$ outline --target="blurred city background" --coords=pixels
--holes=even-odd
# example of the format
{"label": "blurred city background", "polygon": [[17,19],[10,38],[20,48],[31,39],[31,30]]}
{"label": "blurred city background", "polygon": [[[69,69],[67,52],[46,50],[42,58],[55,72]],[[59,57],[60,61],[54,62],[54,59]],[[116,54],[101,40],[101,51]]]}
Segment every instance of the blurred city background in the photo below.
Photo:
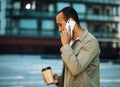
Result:
{"label": "blurred city background", "polygon": [[[91,32],[98,39],[100,46],[101,51],[100,58],[101,80],[100,78],[101,86],[99,87],[119,87],[120,85],[120,29],[120,0],[0,0],[0,87],[47,87],[43,82],[41,74],[41,71],[42,67],[48,66],[52,66],[55,73],[59,74],[61,73],[62,63],[59,50],[61,46],[60,38],[58,30],[55,19],[57,12],[63,8],[67,6],[70,6],[74,8],[78,12],[80,23],[81,26]],[[55,87],[54,85],[50,85],[49,87]]]}

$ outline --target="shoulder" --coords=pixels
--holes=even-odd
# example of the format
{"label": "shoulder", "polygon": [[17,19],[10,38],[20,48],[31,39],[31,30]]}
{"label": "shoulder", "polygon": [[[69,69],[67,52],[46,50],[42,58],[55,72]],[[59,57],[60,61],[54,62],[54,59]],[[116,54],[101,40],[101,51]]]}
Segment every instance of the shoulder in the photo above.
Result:
{"label": "shoulder", "polygon": [[81,40],[86,41],[97,41],[96,37],[94,35],[88,31],[89,30],[84,29],[83,39]]}

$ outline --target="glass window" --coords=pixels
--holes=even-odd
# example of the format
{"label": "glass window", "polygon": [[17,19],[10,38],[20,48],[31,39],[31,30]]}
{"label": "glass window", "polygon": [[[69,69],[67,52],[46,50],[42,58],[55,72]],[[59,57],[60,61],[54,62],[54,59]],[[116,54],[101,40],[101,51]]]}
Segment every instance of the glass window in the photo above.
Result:
{"label": "glass window", "polygon": [[20,2],[15,2],[13,6],[14,6],[14,9],[20,9]]}
{"label": "glass window", "polygon": [[102,28],[101,25],[95,25],[94,28],[94,32],[101,32]]}
{"label": "glass window", "polygon": [[53,20],[43,20],[42,23],[42,29],[45,30],[53,30],[54,29],[54,25],[55,25]]}
{"label": "glass window", "polygon": [[1,0],[0,2],[0,12],[1,10]]}
{"label": "glass window", "polygon": [[64,3],[60,2],[58,3],[57,4],[57,11],[59,11],[63,8],[71,5],[68,3]]}
{"label": "glass window", "polygon": [[109,17],[110,15],[110,10],[108,9],[107,8],[106,13]]}
{"label": "glass window", "polygon": [[94,8],[93,10],[93,14],[98,15],[100,14],[100,12],[98,8]]}
{"label": "glass window", "polygon": [[0,21],[0,32],[1,30],[1,19]]}
{"label": "glass window", "polygon": [[49,6],[49,12],[53,12],[54,10],[54,6],[55,5],[51,4]]}
{"label": "glass window", "polygon": [[37,20],[33,19],[21,19],[20,22],[20,26],[19,24],[20,28],[25,29],[37,29]]}
{"label": "glass window", "polygon": [[44,12],[53,11],[54,9],[53,5],[52,7],[53,3],[44,1],[41,2],[40,0],[36,0],[36,9]]}
{"label": "glass window", "polygon": [[77,3],[73,4],[73,8],[79,13],[85,13],[86,12],[86,8],[84,4],[75,4]]}
{"label": "glass window", "polygon": [[87,27],[87,26],[86,22],[80,22],[80,24],[82,27],[82,28],[86,29]]}
{"label": "glass window", "polygon": [[23,10],[27,9],[25,10],[30,9],[31,9],[32,1],[33,0],[21,0],[21,9],[25,9]]}

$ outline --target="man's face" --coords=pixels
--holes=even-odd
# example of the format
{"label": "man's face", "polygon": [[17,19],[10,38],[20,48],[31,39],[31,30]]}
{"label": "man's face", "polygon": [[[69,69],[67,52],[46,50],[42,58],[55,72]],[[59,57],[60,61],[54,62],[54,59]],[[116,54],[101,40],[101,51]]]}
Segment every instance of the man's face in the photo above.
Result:
{"label": "man's face", "polygon": [[56,17],[56,21],[59,29],[59,33],[60,32],[65,29],[66,21],[64,20],[64,16],[62,12],[60,12]]}

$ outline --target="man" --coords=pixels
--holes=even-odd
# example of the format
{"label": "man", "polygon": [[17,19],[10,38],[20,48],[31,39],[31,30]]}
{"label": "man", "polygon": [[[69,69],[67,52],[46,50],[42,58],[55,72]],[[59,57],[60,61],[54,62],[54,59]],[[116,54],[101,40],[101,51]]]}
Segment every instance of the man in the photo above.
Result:
{"label": "man", "polygon": [[[59,11],[56,17],[56,21],[58,26],[61,38],[61,41],[62,45],[61,49],[60,49],[63,62],[63,69],[62,74],[59,78],[57,75],[54,75],[54,83],[60,87],[99,87],[99,79],[100,81],[99,72],[99,54],[100,52],[98,42],[95,37],[91,34],[85,29],[82,29],[82,28],[79,23],[79,19],[77,13],[73,8],[69,7],[66,7]],[[68,32],[65,27],[65,26],[68,19],[71,20],[75,21],[76,23],[74,28],[72,37],[71,38],[71,33],[70,26]],[[71,45],[70,43],[73,41],[73,42]]]}

